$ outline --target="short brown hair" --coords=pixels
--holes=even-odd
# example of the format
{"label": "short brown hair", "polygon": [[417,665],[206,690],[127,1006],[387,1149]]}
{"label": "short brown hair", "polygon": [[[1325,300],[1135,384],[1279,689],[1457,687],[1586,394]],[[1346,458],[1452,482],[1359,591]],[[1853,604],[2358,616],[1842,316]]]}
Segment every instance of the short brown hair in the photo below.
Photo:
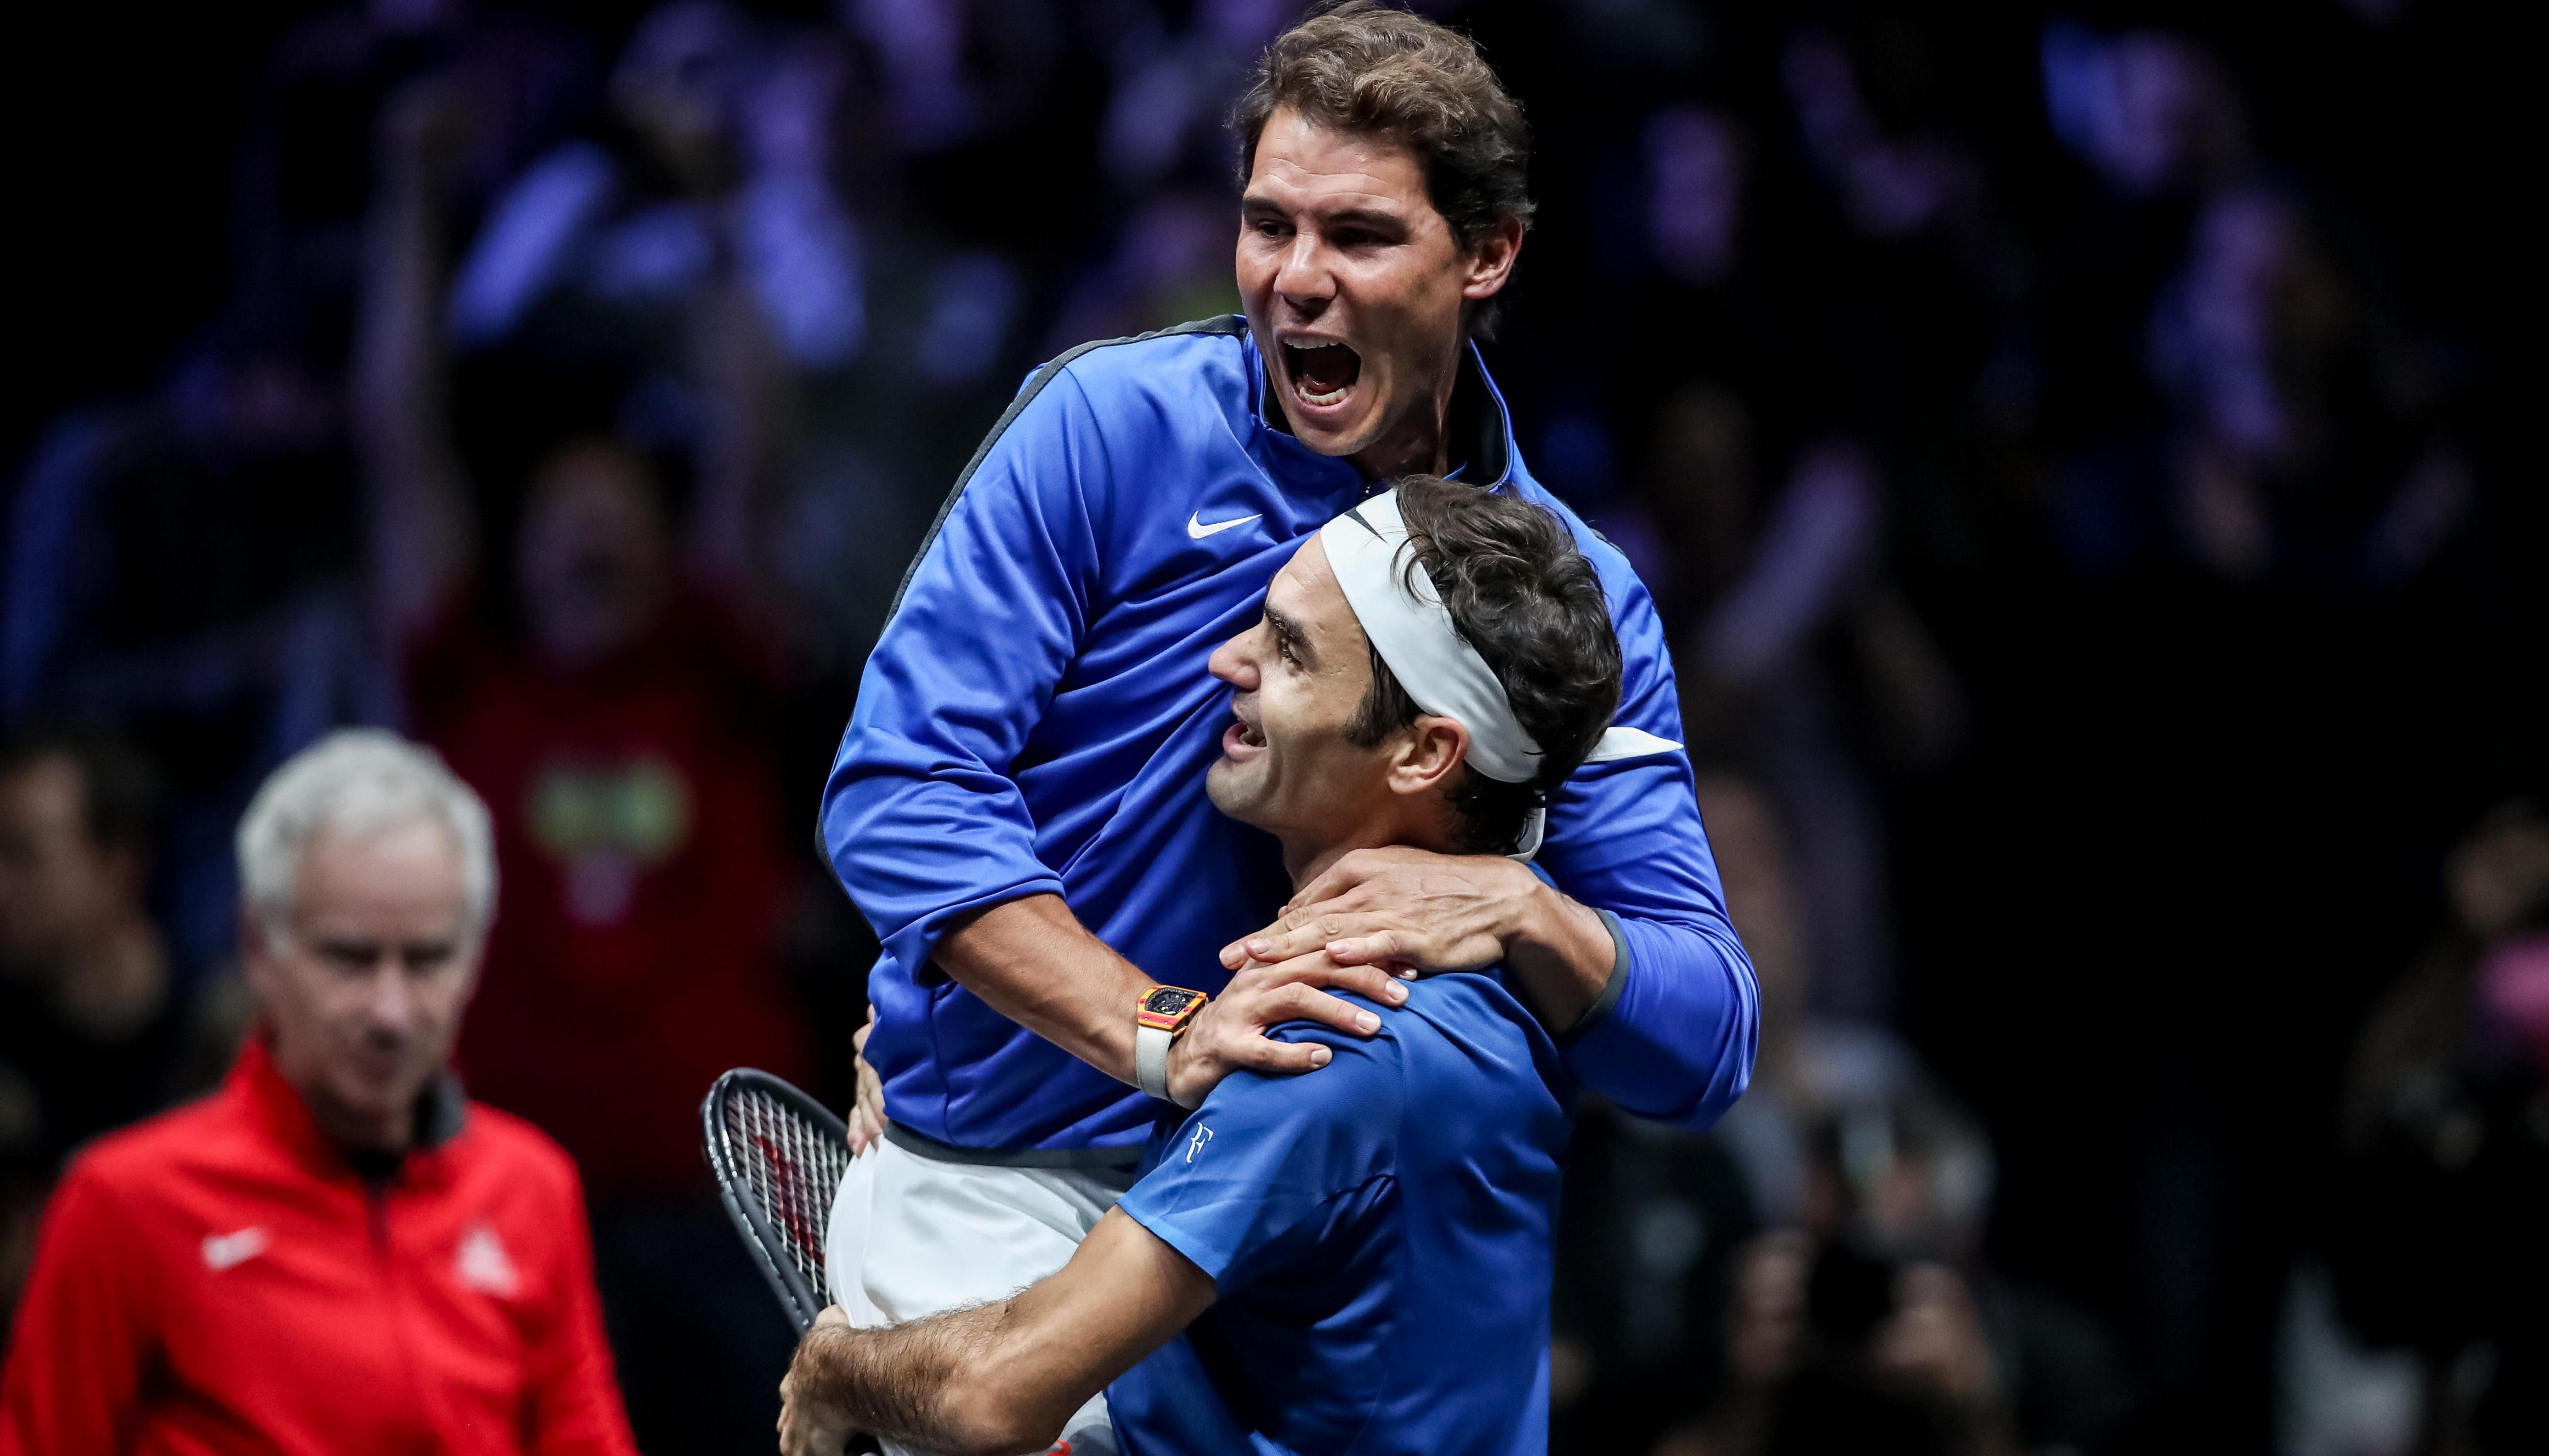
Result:
{"label": "short brown hair", "polygon": [[1463,250],[1471,249],[1507,220],[1528,225],[1536,208],[1527,190],[1529,135],[1521,111],[1469,39],[1430,19],[1368,0],[1350,0],[1310,16],[1272,42],[1230,116],[1241,141],[1240,184],[1248,184],[1261,132],[1276,110],[1289,108],[1315,123],[1347,132],[1387,134],[1412,149],[1425,167],[1429,198]]}
{"label": "short brown hair", "polygon": [[[1456,630],[1480,655],[1503,687],[1519,724],[1543,750],[1538,773],[1529,783],[1505,784],[1465,766],[1449,792],[1463,848],[1474,854],[1511,850],[1530,810],[1575,771],[1609,725],[1622,692],[1622,661],[1602,585],[1565,526],[1553,512],[1524,499],[1428,476],[1397,481],[1395,500],[1409,531],[1411,570],[1424,569],[1452,617]],[[1372,682],[1346,736],[1358,747],[1375,748],[1390,731],[1411,724],[1421,711],[1375,649],[1371,652]]]}

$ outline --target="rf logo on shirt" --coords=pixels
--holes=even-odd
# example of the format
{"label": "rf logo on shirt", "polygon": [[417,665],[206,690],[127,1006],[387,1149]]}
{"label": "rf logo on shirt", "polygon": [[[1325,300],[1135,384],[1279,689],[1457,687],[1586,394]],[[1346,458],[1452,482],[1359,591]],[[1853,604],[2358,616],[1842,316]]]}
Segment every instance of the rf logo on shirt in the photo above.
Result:
{"label": "rf logo on shirt", "polygon": [[1189,1142],[1185,1162],[1191,1164],[1203,1145],[1213,1138],[1212,1130],[1205,1126],[1198,1124]]}

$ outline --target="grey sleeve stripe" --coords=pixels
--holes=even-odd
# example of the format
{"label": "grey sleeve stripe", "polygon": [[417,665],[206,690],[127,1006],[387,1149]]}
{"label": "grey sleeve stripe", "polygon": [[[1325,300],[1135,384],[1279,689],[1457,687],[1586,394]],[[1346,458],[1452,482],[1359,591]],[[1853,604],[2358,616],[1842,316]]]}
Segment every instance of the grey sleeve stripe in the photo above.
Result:
{"label": "grey sleeve stripe", "polygon": [[1629,972],[1631,956],[1620,922],[1611,911],[1596,910],[1610,934],[1615,952],[1615,958],[1603,990],[1592,1004],[1557,1040],[1560,1046],[1568,1046],[1579,1040],[1609,1016],[1619,1000]]}
{"label": "grey sleeve stripe", "polygon": [[983,461],[1015,418],[1060,372],[1083,355],[1099,348],[1139,342],[1172,335],[1215,333],[1239,336],[1247,331],[1243,318],[1234,314],[1190,321],[1133,336],[1092,341],[1072,348],[1044,365],[1005,409],[967,463],[936,515],[898,585],[888,613],[888,622],[897,611],[919,567]]}

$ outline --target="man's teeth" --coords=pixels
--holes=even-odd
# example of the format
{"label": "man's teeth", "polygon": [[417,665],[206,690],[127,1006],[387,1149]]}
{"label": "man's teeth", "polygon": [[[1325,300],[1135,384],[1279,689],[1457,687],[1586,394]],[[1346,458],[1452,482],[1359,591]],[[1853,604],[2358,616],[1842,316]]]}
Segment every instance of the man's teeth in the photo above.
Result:
{"label": "man's teeth", "polygon": [[1285,355],[1297,395],[1305,404],[1322,407],[1338,404],[1351,392],[1360,375],[1360,360],[1350,346],[1339,344],[1285,345]]}

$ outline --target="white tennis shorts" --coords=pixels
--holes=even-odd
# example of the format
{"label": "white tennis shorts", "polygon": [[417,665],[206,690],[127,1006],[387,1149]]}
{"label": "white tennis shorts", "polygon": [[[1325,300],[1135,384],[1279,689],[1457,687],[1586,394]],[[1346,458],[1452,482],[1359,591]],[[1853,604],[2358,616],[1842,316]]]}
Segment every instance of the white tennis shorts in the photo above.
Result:
{"label": "white tennis shorts", "polygon": [[[939,1161],[884,1139],[853,1161],[833,1204],[825,1248],[831,1296],[857,1327],[876,1327],[966,1306],[1000,1300],[1063,1268],[1081,1241],[1134,1180],[1131,1170],[1015,1168]],[[1073,1414],[1054,1450],[1076,1456],[1114,1456],[1117,1451],[1102,1392]],[[906,1456],[905,1448],[888,1442],[887,1456]]]}

